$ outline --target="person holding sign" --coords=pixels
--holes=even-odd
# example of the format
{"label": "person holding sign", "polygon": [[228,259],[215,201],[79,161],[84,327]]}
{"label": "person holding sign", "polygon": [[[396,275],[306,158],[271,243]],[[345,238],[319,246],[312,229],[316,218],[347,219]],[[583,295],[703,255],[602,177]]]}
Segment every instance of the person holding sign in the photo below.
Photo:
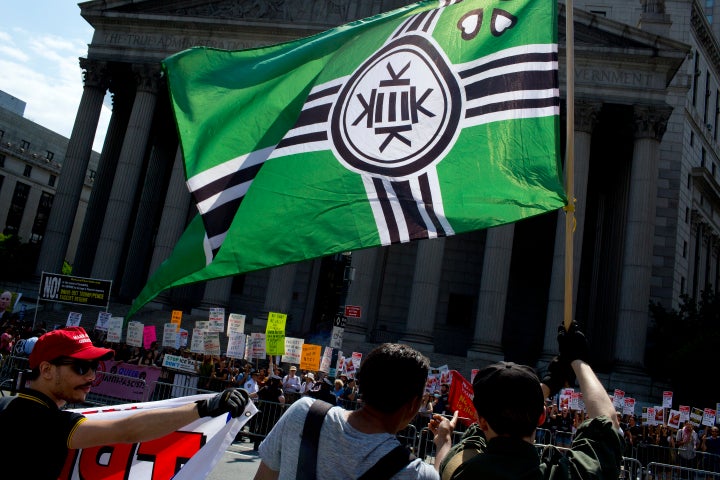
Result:
{"label": "person holding sign", "polygon": [[[420,459],[415,458],[400,444],[395,435],[412,421],[420,408],[430,361],[418,351],[406,345],[394,344],[383,344],[369,353],[364,360],[358,374],[358,381],[363,403],[359,410],[349,411],[305,396],[291,405],[261,444],[259,450],[262,461],[255,478],[259,480],[315,478],[324,479],[356,478],[437,479],[438,475],[434,468]],[[437,424],[434,433],[438,450],[448,448],[458,414],[451,420],[445,419]],[[393,376],[387,372],[403,372]]]}
{"label": "person holding sign", "polygon": [[0,460],[5,478],[26,478],[36,480],[54,480],[59,477],[70,449],[80,449],[122,443],[135,443],[151,440],[171,433],[201,417],[217,416],[229,413],[233,417],[240,416],[249,401],[247,393],[240,389],[229,389],[211,398],[173,408],[148,410],[117,419],[98,420],[70,411],[60,409],[68,403],[83,403],[95,378],[99,362],[113,357],[114,350],[94,346],[82,327],[70,327],[49,332],[38,339],[29,357],[31,371],[27,377],[30,388],[22,389],[18,396],[3,398],[0,402],[0,424],[6,432],[13,432],[0,438]]}
{"label": "person holding sign", "polygon": [[[592,478],[614,480],[620,479],[620,469],[624,443],[614,407],[603,386],[585,360],[588,347],[585,338],[574,322],[567,332],[562,325],[559,330],[558,339],[560,354],[550,365],[548,374],[540,381],[531,367],[508,362],[500,362],[479,370],[473,382],[474,396],[473,401],[478,417],[477,425],[483,434],[462,439],[440,466],[441,479],[547,479],[551,480]],[[554,447],[548,447],[539,459],[534,443],[535,429],[545,421],[545,399],[570,379],[568,375],[577,377],[586,407],[590,418],[579,426],[571,448],[564,456]]]}

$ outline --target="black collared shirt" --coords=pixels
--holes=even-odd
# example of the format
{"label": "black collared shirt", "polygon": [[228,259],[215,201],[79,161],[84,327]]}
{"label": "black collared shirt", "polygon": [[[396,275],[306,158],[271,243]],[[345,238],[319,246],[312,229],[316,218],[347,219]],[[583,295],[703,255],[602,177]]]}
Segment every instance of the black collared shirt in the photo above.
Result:
{"label": "black collared shirt", "polygon": [[73,432],[85,418],[83,415],[59,409],[51,399],[42,393],[31,389],[25,389],[12,399],[0,413],[0,427],[2,431],[0,438],[0,464],[3,478],[14,479],[24,478],[36,480],[56,480],[60,474],[68,454],[68,442]]}

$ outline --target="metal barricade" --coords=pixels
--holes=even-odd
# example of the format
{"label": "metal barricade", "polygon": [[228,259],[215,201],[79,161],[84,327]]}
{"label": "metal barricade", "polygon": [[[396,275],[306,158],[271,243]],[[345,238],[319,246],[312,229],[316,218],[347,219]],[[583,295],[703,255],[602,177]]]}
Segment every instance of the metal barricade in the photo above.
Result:
{"label": "metal barricade", "polygon": [[418,435],[417,428],[411,423],[402,430],[396,434],[396,437],[401,443],[414,452],[417,452],[418,444]]}
{"label": "metal barricade", "polygon": [[708,471],[701,469],[651,462],[647,465],[645,479],[648,480],[720,480],[720,473]]}
{"label": "metal barricade", "polygon": [[162,382],[155,382],[153,391],[152,398],[157,400],[181,397],[209,393],[218,393],[211,390],[202,389],[194,385],[189,384],[185,385],[181,384]]}
{"label": "metal barricade", "polygon": [[245,429],[238,434],[239,437],[249,436],[254,442],[256,446],[264,439],[289,406],[285,404],[259,400],[255,400],[255,404],[258,409],[256,414],[248,423]]}
{"label": "metal barricade", "polygon": [[549,429],[537,428],[535,435],[535,444],[549,445],[554,444],[553,431]]}
{"label": "metal barricade", "polygon": [[630,480],[642,480],[643,476],[643,466],[637,459],[626,457],[622,457],[621,462],[621,471],[620,478],[624,478]]}

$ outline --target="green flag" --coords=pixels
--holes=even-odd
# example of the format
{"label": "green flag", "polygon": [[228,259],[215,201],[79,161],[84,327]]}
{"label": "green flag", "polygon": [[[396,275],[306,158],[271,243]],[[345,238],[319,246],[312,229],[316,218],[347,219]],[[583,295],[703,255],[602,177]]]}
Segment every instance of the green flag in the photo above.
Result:
{"label": "green flag", "polygon": [[163,61],[184,153],[187,183],[199,210],[168,260],[160,266],[131,307],[129,316],[166,288],[252,271],[345,251],[457,234],[514,221],[562,207],[565,202],[558,166],[559,93],[556,2],[547,0],[441,1],[424,1],[289,43],[243,51],[193,48]]}

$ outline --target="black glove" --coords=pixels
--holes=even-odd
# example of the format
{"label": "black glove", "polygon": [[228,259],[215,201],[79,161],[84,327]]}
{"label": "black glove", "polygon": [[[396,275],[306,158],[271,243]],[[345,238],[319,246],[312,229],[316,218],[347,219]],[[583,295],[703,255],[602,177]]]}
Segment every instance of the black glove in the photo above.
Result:
{"label": "black glove", "polygon": [[587,359],[588,345],[585,336],[580,330],[576,322],[572,321],[570,327],[566,332],[564,325],[561,324],[558,329],[558,335],[557,337],[560,355],[561,359],[569,364],[574,360],[579,359],[586,361]]}
{"label": "black glove", "polygon": [[229,388],[211,398],[197,401],[197,409],[200,417],[215,417],[229,412],[232,417],[237,417],[242,414],[249,400],[249,396],[246,390],[239,388]]}
{"label": "black glove", "polygon": [[547,370],[541,381],[544,384],[548,387],[550,391],[549,396],[551,397],[558,393],[560,389],[565,387],[567,382],[571,387],[574,382],[575,376],[569,362],[565,361],[558,356],[555,356],[548,365]]}

